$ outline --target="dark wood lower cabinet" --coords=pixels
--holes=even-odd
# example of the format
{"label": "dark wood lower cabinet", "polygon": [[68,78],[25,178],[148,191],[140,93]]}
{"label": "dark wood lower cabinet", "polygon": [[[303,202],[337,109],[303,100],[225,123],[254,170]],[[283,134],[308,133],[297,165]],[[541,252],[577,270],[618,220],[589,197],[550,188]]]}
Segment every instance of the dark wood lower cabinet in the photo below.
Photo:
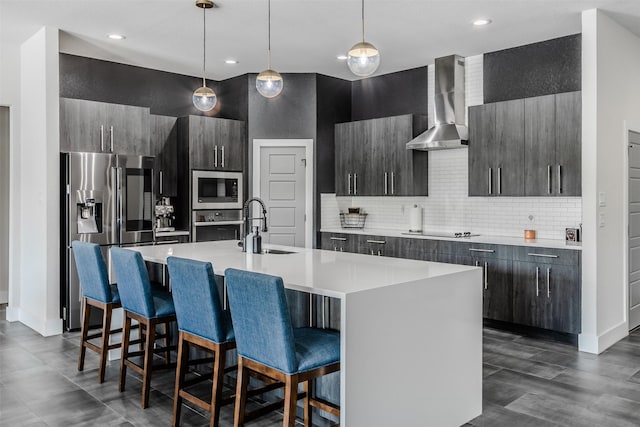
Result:
{"label": "dark wood lower cabinet", "polygon": [[468,242],[351,234],[321,233],[321,244],[323,249],[448,263],[477,266],[483,268],[483,318],[524,325],[565,333],[576,334],[581,332],[581,290],[580,253],[573,250],[522,247],[518,246],[472,244]]}
{"label": "dark wood lower cabinet", "polygon": [[581,331],[580,303],[581,303],[579,271],[579,266],[513,261],[513,284],[514,288],[513,309],[513,319],[514,323],[522,324],[556,331],[576,334]]}

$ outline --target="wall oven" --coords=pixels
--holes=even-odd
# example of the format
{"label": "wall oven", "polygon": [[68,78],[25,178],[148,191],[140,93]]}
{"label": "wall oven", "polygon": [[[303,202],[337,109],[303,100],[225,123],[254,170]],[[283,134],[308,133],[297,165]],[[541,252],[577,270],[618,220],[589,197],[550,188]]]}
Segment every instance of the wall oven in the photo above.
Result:
{"label": "wall oven", "polygon": [[240,172],[228,172],[218,171],[192,170],[192,210],[219,209],[242,209],[243,201],[243,174]]}

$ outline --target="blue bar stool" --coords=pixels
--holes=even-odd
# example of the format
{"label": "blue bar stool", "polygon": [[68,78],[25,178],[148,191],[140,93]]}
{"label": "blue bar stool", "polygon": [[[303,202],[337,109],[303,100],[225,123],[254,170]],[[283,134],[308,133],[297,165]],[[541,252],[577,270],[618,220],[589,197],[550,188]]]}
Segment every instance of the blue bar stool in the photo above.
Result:
{"label": "blue bar stool", "polygon": [[[167,263],[172,286],[172,294],[178,323],[179,337],[172,426],[179,425],[183,399],[211,413],[210,426],[218,426],[221,404],[232,403],[233,399],[222,400],[223,379],[225,371],[226,351],[235,348],[235,338],[229,311],[223,311],[216,285],[212,263],[174,257],[168,257]],[[189,368],[189,345],[209,351],[213,356],[213,376],[212,393],[210,403],[184,390],[188,386],[193,384],[197,381],[185,382],[185,376]],[[204,376],[200,379],[205,380],[209,378]],[[194,365],[199,361],[193,361]]]}
{"label": "blue bar stool", "polygon": [[[81,343],[78,364],[78,370],[83,372],[86,350],[87,348],[99,354],[98,382],[103,384],[105,376],[105,369],[108,351],[120,347],[120,343],[110,344],[110,336],[123,331],[119,329],[111,330],[112,309],[121,307],[119,293],[115,284],[109,284],[107,269],[99,245],[85,242],[73,241],[72,245],[76,266],[83,295],[83,308],[81,334]],[[102,332],[88,335],[90,316],[92,306],[103,311]],[[100,345],[96,345],[88,341],[100,337]]]}
{"label": "blue bar stool", "polygon": [[290,427],[295,425],[298,383],[303,383],[304,413],[305,426],[311,426],[311,406],[319,408],[336,416],[340,416],[339,408],[311,397],[309,381],[340,369],[340,336],[338,332],[313,328],[293,328],[287,303],[282,279],[279,277],[229,268],[225,272],[229,301],[236,338],[238,357],[238,373],[235,408],[234,426],[242,426],[246,420],[244,413],[249,375],[270,377],[285,384],[284,415],[283,425]]}
{"label": "blue bar stool", "polygon": [[[118,284],[124,315],[122,350],[120,365],[119,392],[124,391],[125,386],[126,370],[128,366],[142,376],[143,383],[141,405],[143,409],[149,407],[149,399],[150,385],[153,369],[163,369],[175,367],[175,363],[170,363],[170,351],[177,347],[168,345],[167,332],[167,325],[176,319],[174,304],[170,293],[151,286],[145,264],[140,253],[135,251],[115,247],[110,250]],[[130,341],[131,319],[138,322],[140,326],[140,333],[144,335],[143,350],[130,352],[128,347],[143,340]],[[164,353],[165,364],[153,366],[153,357],[155,353]],[[159,324],[165,327],[165,335],[161,336],[156,335],[156,328]],[[138,365],[129,358],[143,356],[143,365]],[[164,337],[164,347],[154,348],[156,340]]]}

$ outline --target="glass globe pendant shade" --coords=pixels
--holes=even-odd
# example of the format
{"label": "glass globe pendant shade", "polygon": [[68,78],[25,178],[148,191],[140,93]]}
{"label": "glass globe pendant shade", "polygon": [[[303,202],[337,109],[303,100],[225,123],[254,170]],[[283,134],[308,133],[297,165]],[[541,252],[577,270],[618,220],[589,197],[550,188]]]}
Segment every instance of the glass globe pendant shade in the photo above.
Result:
{"label": "glass globe pendant shade", "polygon": [[193,103],[196,108],[201,111],[205,112],[209,111],[213,109],[217,103],[217,97],[214,91],[210,88],[204,86],[195,90],[193,94]]}
{"label": "glass globe pendant shade", "polygon": [[377,69],[380,63],[380,55],[378,49],[370,43],[362,41],[356,44],[348,52],[347,64],[352,73],[358,76],[365,77],[374,73]]}
{"label": "glass globe pendant shade", "polygon": [[256,81],[256,88],[261,95],[267,98],[271,98],[275,97],[280,94],[283,88],[283,79],[281,75],[276,71],[271,69],[267,69],[258,74]]}

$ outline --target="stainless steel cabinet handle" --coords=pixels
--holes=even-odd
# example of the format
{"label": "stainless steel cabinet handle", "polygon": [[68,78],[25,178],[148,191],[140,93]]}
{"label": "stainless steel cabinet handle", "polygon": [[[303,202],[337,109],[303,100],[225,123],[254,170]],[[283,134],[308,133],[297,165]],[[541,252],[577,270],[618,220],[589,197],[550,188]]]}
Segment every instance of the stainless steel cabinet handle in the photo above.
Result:
{"label": "stainless steel cabinet handle", "polygon": [[103,153],[104,149],[104,125],[101,125],[100,128],[100,142],[101,150]]}
{"label": "stainless steel cabinet handle", "polygon": [[348,193],[350,196],[351,192],[351,173],[348,173]]}
{"label": "stainless steel cabinet handle", "polygon": [[110,152],[112,152],[115,150],[113,149],[114,143],[114,130],[113,126],[110,126]]}
{"label": "stainless steel cabinet handle", "polygon": [[159,174],[159,192],[162,196],[163,192],[163,171],[160,171]]}
{"label": "stainless steel cabinet handle", "polygon": [[354,173],[354,195],[357,195],[357,175],[358,174]]}
{"label": "stainless steel cabinet handle", "polygon": [[344,248],[342,247],[340,247],[340,252],[343,252],[344,250]]}
{"label": "stainless steel cabinet handle", "polygon": [[394,176],[394,172],[391,172],[391,194],[394,195],[395,193]]}
{"label": "stainless steel cabinet handle", "polygon": [[539,295],[539,267],[536,267],[536,297],[540,296]]}
{"label": "stainless steel cabinet handle", "polygon": [[492,168],[488,168],[488,194],[492,194]]}
{"label": "stainless steel cabinet handle", "polygon": [[330,240],[339,241],[346,241],[347,239],[343,237],[336,237],[332,236],[331,235]]}
{"label": "stainless steel cabinet handle", "polygon": [[551,268],[547,268],[547,275],[546,279],[547,283],[547,298],[550,298],[550,274]]}
{"label": "stainless steel cabinet handle", "polygon": [[379,249],[377,252],[378,257],[379,256],[381,256],[381,252]]}
{"label": "stainless steel cabinet handle", "polygon": [[386,172],[384,172],[384,194],[387,195],[388,193],[388,173]]}
{"label": "stainless steel cabinet handle", "polygon": [[548,165],[547,175],[548,183],[548,194],[551,194],[552,192],[551,181],[551,177],[552,169],[551,165]]}
{"label": "stainless steel cabinet handle", "polygon": [[214,146],[214,167],[217,167],[218,165],[218,145]]}
{"label": "stainless steel cabinet handle", "polygon": [[376,244],[386,244],[386,241],[378,240],[366,240],[367,243]]}
{"label": "stainless steel cabinet handle", "polygon": [[474,248],[470,248],[467,250],[474,252],[492,253],[496,252],[494,251],[496,250],[488,249]]}
{"label": "stainless steel cabinet handle", "polygon": [[477,260],[475,260],[475,266],[479,266],[479,261]]}
{"label": "stainless steel cabinet handle", "polygon": [[221,166],[223,169],[225,166],[225,146],[221,146],[221,153],[222,157]]}
{"label": "stainless steel cabinet handle", "polygon": [[488,262],[484,262],[484,289],[487,290],[488,288]]}
{"label": "stainless steel cabinet handle", "polygon": [[528,256],[538,257],[551,258],[557,258],[560,256],[556,255],[548,254],[532,253],[528,253]]}
{"label": "stainless steel cabinet handle", "polygon": [[501,167],[498,167],[497,172],[498,172],[497,179],[497,194],[501,194]]}
{"label": "stainless steel cabinet handle", "polygon": [[558,179],[557,177],[558,183],[558,193],[561,194],[562,194],[562,174],[561,165],[557,165]]}

